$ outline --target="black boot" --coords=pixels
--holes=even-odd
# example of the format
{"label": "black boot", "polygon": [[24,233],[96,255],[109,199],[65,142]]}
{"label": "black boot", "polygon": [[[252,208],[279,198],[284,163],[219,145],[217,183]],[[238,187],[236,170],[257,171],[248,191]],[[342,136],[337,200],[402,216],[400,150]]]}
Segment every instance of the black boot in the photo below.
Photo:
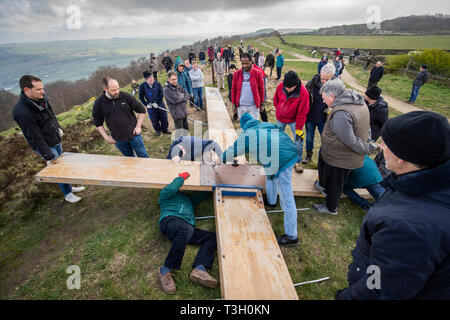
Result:
{"label": "black boot", "polygon": [[304,160],[303,158],[302,164],[308,164],[310,161],[311,163],[313,152],[307,152],[307,154],[305,158]]}

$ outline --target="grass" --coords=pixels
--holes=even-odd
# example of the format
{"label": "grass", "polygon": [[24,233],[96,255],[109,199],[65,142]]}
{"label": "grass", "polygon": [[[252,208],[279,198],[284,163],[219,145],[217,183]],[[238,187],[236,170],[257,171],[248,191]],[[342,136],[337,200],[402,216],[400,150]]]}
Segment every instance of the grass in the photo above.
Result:
{"label": "grass", "polygon": [[[450,92],[447,87],[436,82],[431,81],[422,86],[415,104],[419,107],[440,113],[448,118],[450,115],[450,110],[449,106],[450,96]],[[384,93],[403,101],[408,100],[410,96],[413,79],[404,75],[392,74],[385,74],[378,85],[382,89]],[[363,71],[361,67],[356,65],[347,64],[346,68],[359,83],[363,86],[367,86],[370,71]]]}
{"label": "grass", "polygon": [[342,36],[312,35],[299,35],[295,36],[285,36],[284,39],[288,42],[311,46],[338,48],[349,48],[372,49],[406,49],[417,50],[422,49],[437,48],[446,50],[450,50],[450,35],[437,35],[415,36],[382,36],[378,35],[374,36]]}

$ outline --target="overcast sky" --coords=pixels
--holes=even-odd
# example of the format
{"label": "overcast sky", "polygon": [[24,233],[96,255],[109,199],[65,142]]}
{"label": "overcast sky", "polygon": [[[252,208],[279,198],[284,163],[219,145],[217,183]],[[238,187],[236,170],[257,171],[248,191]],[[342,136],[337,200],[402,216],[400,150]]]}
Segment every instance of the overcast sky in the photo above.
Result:
{"label": "overcast sky", "polygon": [[265,28],[314,28],[345,24],[366,23],[377,11],[366,12],[372,4],[379,8],[381,20],[414,14],[418,15],[439,13],[450,14],[450,7],[447,0],[410,0],[406,1],[388,0],[343,0],[333,1],[299,0],[294,1],[286,0],[271,1],[261,0],[146,0],[73,0],[51,1],[0,0],[0,43],[38,41],[87,39],[121,37],[148,37],[172,35],[191,35],[208,36],[240,34],[254,31]]}

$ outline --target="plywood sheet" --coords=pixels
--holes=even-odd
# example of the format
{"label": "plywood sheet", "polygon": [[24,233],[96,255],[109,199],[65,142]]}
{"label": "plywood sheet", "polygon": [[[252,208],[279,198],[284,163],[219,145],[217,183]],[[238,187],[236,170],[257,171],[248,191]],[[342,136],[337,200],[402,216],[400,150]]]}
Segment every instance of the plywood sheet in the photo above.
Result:
{"label": "plywood sheet", "polygon": [[189,172],[191,176],[186,182],[182,189],[187,190],[210,190],[210,188],[200,186],[200,162],[184,162],[177,164],[171,160],[99,155],[71,153],[65,153],[57,159],[55,164],[49,165],[36,175],[36,180],[40,182],[63,183],[90,185],[115,186],[143,188],[162,188],[169,184],[180,172]]}
{"label": "plywood sheet", "polygon": [[[281,252],[264,208],[261,192],[257,190],[257,197],[251,198],[245,197],[221,196],[221,191],[231,189],[223,188],[217,188],[215,192],[215,201],[216,225],[222,298],[230,300],[298,300],[298,296]],[[251,189],[239,189],[239,191],[256,191]]]}

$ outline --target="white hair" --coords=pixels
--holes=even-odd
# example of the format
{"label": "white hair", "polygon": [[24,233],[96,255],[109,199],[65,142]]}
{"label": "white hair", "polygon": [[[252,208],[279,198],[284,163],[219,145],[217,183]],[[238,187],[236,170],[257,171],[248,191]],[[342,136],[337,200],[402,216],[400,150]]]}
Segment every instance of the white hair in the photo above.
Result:
{"label": "white hair", "polygon": [[340,79],[334,79],[329,81],[328,81],[324,84],[320,90],[320,94],[324,93],[328,98],[332,93],[335,98],[340,95],[344,92],[346,88],[344,82]]}
{"label": "white hair", "polygon": [[323,74],[332,74],[334,76],[336,72],[336,68],[335,68],[334,64],[328,63],[322,67],[320,73]]}

